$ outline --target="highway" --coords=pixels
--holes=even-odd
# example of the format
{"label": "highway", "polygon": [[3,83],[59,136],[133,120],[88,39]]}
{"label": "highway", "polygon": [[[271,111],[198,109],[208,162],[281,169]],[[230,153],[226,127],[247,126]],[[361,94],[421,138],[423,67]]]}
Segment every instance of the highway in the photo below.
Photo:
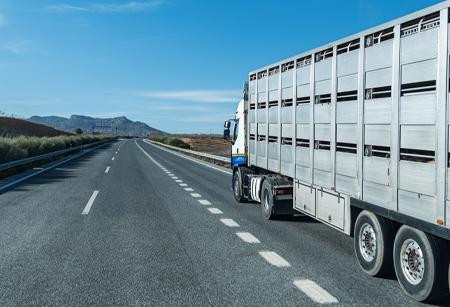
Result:
{"label": "highway", "polygon": [[0,305],[49,305],[53,306],[70,305],[232,306],[303,306],[329,304],[348,306],[375,305],[402,306],[421,305],[404,295],[395,279],[372,278],[362,272],[354,256],[352,239],[322,224],[302,216],[273,221],[263,221],[258,204],[252,203],[240,204],[235,202],[231,189],[231,175],[228,170],[176,154],[139,140],[125,140],[92,152],[30,179],[0,196]]}

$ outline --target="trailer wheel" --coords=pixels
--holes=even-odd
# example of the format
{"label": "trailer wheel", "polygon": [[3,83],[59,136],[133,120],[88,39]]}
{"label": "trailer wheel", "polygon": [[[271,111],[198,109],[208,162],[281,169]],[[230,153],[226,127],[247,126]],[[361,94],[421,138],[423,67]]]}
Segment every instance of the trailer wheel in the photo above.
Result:
{"label": "trailer wheel", "polygon": [[242,188],[242,181],[239,169],[238,169],[234,172],[233,176],[233,180],[232,184],[234,195],[235,198],[237,202],[243,202],[244,200],[244,198]]}
{"label": "trailer wheel", "polygon": [[401,286],[406,294],[418,301],[430,301],[440,299],[448,295],[448,270],[446,270],[448,265],[448,257],[447,248],[442,240],[408,226],[403,225],[396,234],[394,245],[394,264],[396,275]]}
{"label": "trailer wheel", "polygon": [[262,187],[261,198],[261,206],[263,217],[267,220],[271,220],[275,219],[277,215],[276,216],[275,208],[273,202],[272,187],[269,181],[266,179],[263,183]]}
{"label": "trailer wheel", "polygon": [[364,210],[358,216],[354,228],[354,247],[356,256],[361,267],[366,273],[372,276],[383,276],[387,275],[393,271],[393,260],[392,256],[393,244],[394,230],[391,222],[382,217],[376,215],[371,212]]}

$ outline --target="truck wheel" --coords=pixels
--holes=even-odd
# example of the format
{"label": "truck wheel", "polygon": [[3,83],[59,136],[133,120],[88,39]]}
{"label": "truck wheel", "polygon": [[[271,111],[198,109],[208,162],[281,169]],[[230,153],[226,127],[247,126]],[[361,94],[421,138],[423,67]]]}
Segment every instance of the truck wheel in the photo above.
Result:
{"label": "truck wheel", "polygon": [[447,248],[442,240],[408,226],[403,225],[396,234],[394,245],[394,264],[396,275],[401,286],[406,294],[418,301],[429,301],[441,299],[448,294],[448,270],[446,270],[448,265],[448,257]]}
{"label": "truck wheel", "polygon": [[263,217],[267,220],[271,220],[275,219],[277,215],[276,216],[275,208],[273,203],[272,186],[266,179],[263,183],[262,187],[261,196],[261,206]]}
{"label": "truck wheel", "polygon": [[393,271],[393,260],[392,256],[393,244],[394,230],[391,222],[364,209],[358,216],[354,228],[354,249],[360,266],[366,273],[372,276],[380,276],[387,275]]}
{"label": "truck wheel", "polygon": [[232,185],[235,199],[239,202],[243,202],[244,200],[242,188],[242,183],[241,176],[239,170],[236,170],[233,175],[233,180]]}

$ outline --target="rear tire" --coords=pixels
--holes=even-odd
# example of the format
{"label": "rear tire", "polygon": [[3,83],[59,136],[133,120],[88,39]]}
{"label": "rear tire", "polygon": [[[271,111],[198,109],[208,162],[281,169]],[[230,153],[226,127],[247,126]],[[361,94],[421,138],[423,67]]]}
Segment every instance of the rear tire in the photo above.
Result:
{"label": "rear tire", "polygon": [[244,198],[242,188],[242,182],[241,175],[239,169],[235,171],[233,175],[233,180],[232,184],[234,197],[237,202],[244,202],[245,199]]}
{"label": "rear tire", "polygon": [[371,212],[364,210],[358,216],[354,228],[354,250],[360,266],[368,275],[375,276],[384,276],[392,274],[393,270],[393,256],[392,258],[394,230],[392,223],[384,218],[376,215]]}
{"label": "rear tire", "polygon": [[406,294],[418,301],[431,301],[441,299],[448,295],[448,258],[447,247],[442,240],[408,226],[403,225],[396,234],[394,245],[394,264],[396,275],[401,286]]}
{"label": "rear tire", "polygon": [[261,198],[261,205],[262,213],[263,217],[267,220],[272,220],[276,218],[277,216],[273,202],[272,187],[268,180],[264,180],[262,187]]}

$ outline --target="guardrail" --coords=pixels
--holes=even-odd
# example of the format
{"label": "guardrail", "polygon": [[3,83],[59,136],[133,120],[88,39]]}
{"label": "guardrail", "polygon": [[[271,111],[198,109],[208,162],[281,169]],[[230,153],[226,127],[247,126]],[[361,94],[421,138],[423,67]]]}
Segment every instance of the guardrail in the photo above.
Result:
{"label": "guardrail", "polygon": [[76,151],[81,151],[81,152],[86,149],[91,147],[112,141],[111,139],[109,140],[101,141],[93,143],[78,146],[60,150],[40,155],[22,159],[0,164],[0,171],[27,164],[33,162],[43,160],[64,154]]}
{"label": "guardrail", "polygon": [[196,156],[212,160],[215,165],[216,161],[224,163],[231,164],[231,159],[226,157],[211,154],[190,150],[181,148],[150,140],[144,139],[144,142],[155,144],[175,150]]}

